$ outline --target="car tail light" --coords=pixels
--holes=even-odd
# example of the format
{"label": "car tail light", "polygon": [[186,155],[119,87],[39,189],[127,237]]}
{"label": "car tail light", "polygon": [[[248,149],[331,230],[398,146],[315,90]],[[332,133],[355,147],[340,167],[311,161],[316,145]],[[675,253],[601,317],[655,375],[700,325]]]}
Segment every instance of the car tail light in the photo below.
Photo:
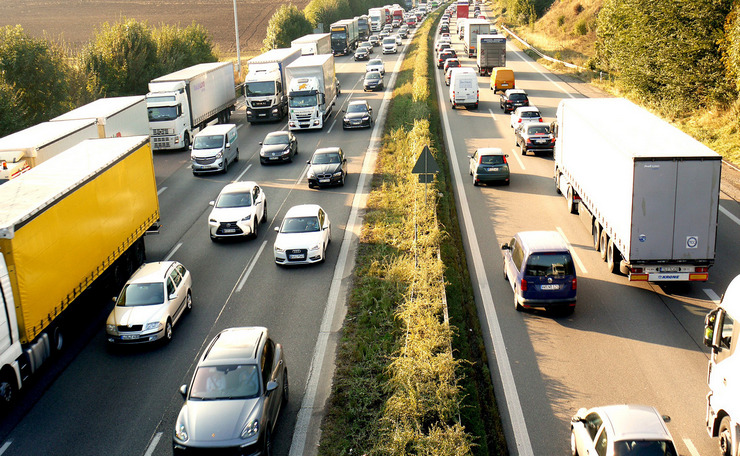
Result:
{"label": "car tail light", "polygon": [[574,277],[572,280],[572,290],[576,290],[577,288],[577,278]]}
{"label": "car tail light", "polygon": [[477,101],[479,101],[479,91],[478,89],[476,94],[477,98]]}
{"label": "car tail light", "polygon": [[551,142],[553,145],[556,141],[556,138],[552,137],[554,138],[551,138]]}
{"label": "car tail light", "polygon": [[521,123],[522,121],[522,120],[520,117],[518,120],[518,123]]}
{"label": "car tail light", "polygon": [[508,163],[506,156],[503,156],[503,163],[506,164]]}
{"label": "car tail light", "polygon": [[541,124],[543,121],[543,120],[540,116],[539,121]]}
{"label": "car tail light", "polygon": [[526,279],[522,279],[521,281],[520,290],[522,291],[526,291],[527,289],[527,283]]}
{"label": "car tail light", "polygon": [[455,92],[453,89],[452,94],[453,101],[455,98]]}
{"label": "car tail light", "polygon": [[480,156],[479,158],[479,162],[477,163],[482,164],[482,160],[483,156]]}

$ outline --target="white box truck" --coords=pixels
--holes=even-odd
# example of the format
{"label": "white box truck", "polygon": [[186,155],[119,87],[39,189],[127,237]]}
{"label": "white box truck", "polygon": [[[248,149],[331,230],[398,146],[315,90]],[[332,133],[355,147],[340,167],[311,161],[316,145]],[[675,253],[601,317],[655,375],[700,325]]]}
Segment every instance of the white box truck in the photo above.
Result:
{"label": "white box truck", "polygon": [[288,110],[287,87],[285,73],[285,68],[291,63],[299,58],[301,54],[301,50],[297,48],[282,48],[280,49],[273,49],[248,61],[248,72],[244,81],[244,90],[246,101],[246,112],[247,120],[251,123],[262,121],[273,121],[282,120],[287,114]]}
{"label": "white box truck", "polygon": [[557,191],[566,196],[570,213],[580,213],[591,230],[594,245],[613,273],[625,273],[631,281],[707,281],[709,268],[714,264],[718,216],[721,165],[721,157],[703,144],[644,109],[624,99],[616,98],[562,100],[557,108],[556,141],[554,152],[554,176]]}
{"label": "white box truck", "polygon": [[16,178],[28,170],[53,157],[87,139],[98,138],[98,128],[94,119],[79,119],[41,123],[4,137],[0,139],[0,183]]}
{"label": "white box truck", "polygon": [[487,20],[477,19],[469,19],[466,23],[463,39],[464,49],[468,56],[469,57],[475,57],[477,52],[476,48],[478,35],[489,35],[491,32],[491,25]]}
{"label": "white box truck", "polygon": [[149,125],[147,111],[146,97],[142,95],[134,96],[103,98],[99,99],[56,117],[51,121],[58,121],[84,119],[94,119],[98,129],[98,137],[103,138],[110,137],[133,136],[149,135]]}
{"label": "white box truck", "polygon": [[236,104],[233,63],[229,62],[216,62],[195,65],[152,80],[148,85],[147,103],[150,132],[153,149],[188,149],[193,135],[211,121],[217,118],[219,123],[228,123],[232,111]]}
{"label": "white box truck", "polygon": [[296,39],[291,42],[291,48],[297,48],[301,49],[301,55],[308,55],[329,54],[332,52],[331,47],[331,33],[318,33],[316,34],[311,34],[305,35]]}
{"label": "white box truck", "polygon": [[479,34],[477,37],[477,54],[476,61],[478,72],[481,76],[491,74],[493,68],[506,66],[506,38],[502,35],[495,35]]}
{"label": "white box truck", "polygon": [[381,31],[386,23],[386,12],[385,8],[371,8],[368,12],[371,33],[377,33]]}
{"label": "white box truck", "polygon": [[721,455],[739,456],[740,452],[740,397],[737,392],[740,385],[740,351],[735,349],[740,342],[740,311],[740,276],[736,276],[723,295],[722,300],[718,308],[708,313],[705,319],[704,342],[711,350],[708,366],[707,382],[710,390],[706,397],[706,413],[705,422],[707,431],[710,437],[717,437]]}
{"label": "white box truck", "polygon": [[334,57],[331,53],[311,56],[303,56],[286,67],[286,74],[288,82],[289,116],[289,130],[314,129],[323,129],[324,123],[330,114],[333,106],[339,93],[339,89],[335,74]]}

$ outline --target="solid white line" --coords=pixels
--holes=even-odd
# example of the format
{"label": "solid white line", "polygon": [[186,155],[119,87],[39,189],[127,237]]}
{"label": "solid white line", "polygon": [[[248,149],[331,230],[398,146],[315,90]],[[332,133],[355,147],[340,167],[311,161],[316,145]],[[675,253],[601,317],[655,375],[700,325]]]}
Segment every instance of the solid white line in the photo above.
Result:
{"label": "solid white line", "polygon": [[578,266],[581,270],[583,274],[587,274],[587,270],[579,257],[573,248],[571,244],[563,231],[560,227],[556,227],[556,230],[559,232],[566,242],[567,246],[571,253]]}
{"label": "solid white line", "polygon": [[566,95],[571,98],[575,98],[576,97],[569,92],[568,93],[567,89],[561,86],[552,78],[546,73],[540,70],[540,68],[535,65],[533,60],[524,52],[517,49],[515,52],[517,54],[523,54],[523,56],[519,56],[523,59],[522,60],[529,64],[532,68],[543,76],[554,85],[562,92]]}
{"label": "solid white line", "polygon": [[721,301],[721,297],[715,292],[711,289],[706,288],[708,289],[703,289],[704,292],[710,299],[715,305],[719,305]]}
{"label": "solid white line", "polygon": [[[345,231],[330,288],[327,303],[324,311],[316,345],[313,353],[304,396],[297,417],[290,449],[289,456],[303,456],[313,413],[315,406],[315,401],[331,328],[333,324],[333,317],[338,304],[339,292],[345,267],[349,253],[349,246],[353,235],[359,237],[362,220],[359,215],[360,209],[366,206],[367,194],[364,189],[366,180],[371,179],[375,168],[375,164],[387,107],[392,95],[392,89],[395,85],[395,79],[403,59],[403,55],[397,61],[389,83],[390,90],[386,90],[384,96],[365,157],[354,195],[351,210]],[[318,405],[323,408],[323,403]]]}
{"label": "solid white line", "polygon": [[233,182],[237,182],[241,180],[241,179],[249,170],[252,166],[252,164],[249,164],[246,168]]}
{"label": "solid white line", "polygon": [[693,444],[690,439],[684,438],[683,440],[687,448],[691,454],[693,456],[701,456]]}
{"label": "solid white line", "polygon": [[154,453],[154,451],[162,436],[163,432],[157,432],[153,438],[152,441],[146,451],[144,455],[145,456],[152,456]]}
{"label": "solid white line", "polygon": [[[476,234],[459,167],[448,117],[447,109],[443,107],[441,111],[448,150],[455,178],[455,186],[461,202],[461,210],[473,261],[473,270],[479,285],[486,320],[493,346],[495,357],[503,388],[518,455],[523,456],[534,456],[533,451],[517,390],[506,347],[497,315],[483,261]],[[445,107],[442,97],[443,90],[438,90],[439,105]],[[438,86],[440,87],[438,75],[434,75]],[[495,375],[495,370],[491,368],[491,375]]]}
{"label": "solid white line", "polygon": [[171,258],[176,252],[183,244],[184,243],[180,242],[172,249],[164,259],[163,261],[169,261]]}
{"label": "solid white line", "polygon": [[12,440],[7,440],[0,448],[0,455],[4,454],[7,449],[9,448],[12,443]]}
{"label": "solid white line", "polygon": [[734,222],[739,225],[740,225],[740,218],[737,217],[721,205],[719,205],[719,209],[720,211]]}
{"label": "solid white line", "polygon": [[267,243],[266,239],[261,245],[255,256],[253,257],[251,262],[249,266],[244,275],[240,281],[236,289],[237,293],[241,291],[257,261],[265,247]]}
{"label": "solid white line", "polygon": [[526,168],[524,164],[519,155],[519,151],[516,151],[518,150],[512,148],[511,151],[511,156],[513,156],[524,171]]}
{"label": "solid white line", "polygon": [[158,196],[165,191],[168,187],[163,187],[159,189],[157,193]]}

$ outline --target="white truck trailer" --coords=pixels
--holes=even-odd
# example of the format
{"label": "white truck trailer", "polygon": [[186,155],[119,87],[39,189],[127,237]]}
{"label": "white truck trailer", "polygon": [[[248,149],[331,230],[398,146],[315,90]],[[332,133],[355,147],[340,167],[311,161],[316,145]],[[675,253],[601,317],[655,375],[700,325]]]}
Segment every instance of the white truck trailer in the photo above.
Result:
{"label": "white truck trailer", "polygon": [[368,12],[371,33],[377,33],[381,31],[386,23],[386,12],[385,8],[371,8]]}
{"label": "white truck trailer", "polygon": [[710,437],[718,437],[719,453],[724,456],[740,456],[740,397],[737,392],[740,385],[740,352],[735,349],[740,342],[740,311],[740,276],[736,276],[723,295],[720,305],[706,315],[705,321],[704,344],[711,348],[707,381],[710,390],[706,397],[706,415],[705,422],[707,431]]}
{"label": "white truck trailer", "polygon": [[6,182],[19,176],[30,169],[87,139],[98,138],[98,129],[94,119],[79,119],[50,122],[44,122],[4,137],[0,139],[0,183]]}
{"label": "white truck trailer", "polygon": [[323,129],[324,123],[330,114],[333,106],[339,93],[339,89],[335,74],[334,57],[331,53],[311,56],[303,56],[286,67],[286,73],[288,81],[289,117],[288,125],[290,130],[313,129]]}
{"label": "white truck trailer", "polygon": [[297,48],[301,49],[301,55],[310,55],[329,54],[332,52],[331,45],[331,33],[317,33],[315,34],[311,34],[305,35],[296,39],[291,42],[291,48]]}
{"label": "white truck trailer", "polygon": [[287,87],[285,73],[285,68],[291,63],[299,58],[301,54],[301,50],[297,48],[282,48],[280,49],[273,49],[248,61],[248,73],[245,78],[244,87],[246,102],[246,110],[247,120],[251,123],[262,121],[274,121],[281,120],[287,115],[288,109]]}
{"label": "white truck trailer", "polygon": [[506,66],[506,38],[502,35],[479,35],[477,37],[477,53],[476,62],[479,75],[491,74],[493,68]]}
{"label": "white truck trailer", "polygon": [[571,213],[580,213],[591,230],[594,245],[613,273],[622,272],[632,281],[708,281],[708,269],[714,264],[719,201],[721,157],[703,144],[642,108],[624,99],[605,98],[601,99],[563,99],[557,108],[556,141],[554,152],[554,177],[557,191],[565,196]]}
{"label": "white truck trailer", "polygon": [[56,117],[51,121],[59,121],[85,119],[94,119],[97,125],[99,138],[149,135],[149,125],[147,111],[146,97],[142,95],[134,96],[103,98],[99,99]]}
{"label": "white truck trailer", "polygon": [[475,57],[477,53],[476,45],[477,47],[477,39],[478,35],[489,35],[491,32],[491,25],[487,20],[479,19],[470,19],[466,22],[463,39],[464,49],[468,56],[469,57]]}
{"label": "white truck trailer", "polygon": [[219,123],[228,123],[230,115],[236,104],[233,63],[229,62],[215,62],[195,65],[152,80],[148,87],[147,102],[150,132],[153,150],[170,149],[183,149],[187,150],[194,134],[212,120],[217,119]]}

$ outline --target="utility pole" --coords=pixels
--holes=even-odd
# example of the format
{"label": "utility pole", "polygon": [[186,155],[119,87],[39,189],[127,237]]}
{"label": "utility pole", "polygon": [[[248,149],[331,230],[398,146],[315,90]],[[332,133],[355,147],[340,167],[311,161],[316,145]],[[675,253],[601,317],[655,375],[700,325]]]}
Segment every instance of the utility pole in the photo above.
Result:
{"label": "utility pole", "polygon": [[237,60],[237,73],[241,78],[241,69],[240,46],[239,33],[238,22],[237,9],[236,0],[233,0],[234,13],[235,29],[236,40]]}

